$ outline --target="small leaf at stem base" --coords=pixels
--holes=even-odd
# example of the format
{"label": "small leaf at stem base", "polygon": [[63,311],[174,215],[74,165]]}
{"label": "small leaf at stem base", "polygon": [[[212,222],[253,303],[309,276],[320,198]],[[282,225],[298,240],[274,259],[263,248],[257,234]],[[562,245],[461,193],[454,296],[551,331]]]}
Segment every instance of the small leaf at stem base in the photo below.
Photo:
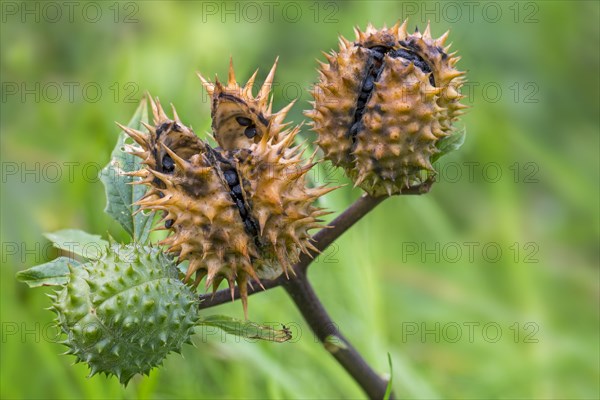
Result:
{"label": "small leaf at stem base", "polygon": [[198,324],[199,325],[218,327],[227,333],[250,339],[257,339],[275,342],[285,342],[292,339],[291,331],[283,325],[281,330],[268,326],[264,326],[250,321],[243,321],[223,315],[211,315],[200,320]]}

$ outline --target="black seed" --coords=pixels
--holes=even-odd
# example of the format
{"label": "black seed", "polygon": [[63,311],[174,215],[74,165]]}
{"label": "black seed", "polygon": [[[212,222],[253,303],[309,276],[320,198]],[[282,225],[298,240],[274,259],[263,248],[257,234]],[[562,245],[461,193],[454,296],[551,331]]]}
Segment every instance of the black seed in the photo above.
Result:
{"label": "black seed", "polygon": [[[401,41],[400,44],[406,47],[410,47],[410,50],[400,49],[393,51],[389,53],[390,56],[396,58],[401,58],[411,62],[424,73],[431,73],[432,71],[429,65],[420,55],[415,52],[416,46],[411,42],[408,43]],[[432,86],[435,86],[434,78],[432,73],[429,78],[429,82],[430,82]]]}
{"label": "black seed", "polygon": [[389,51],[390,51],[390,48],[383,46],[374,46],[369,49],[372,51],[372,55],[377,61],[381,62],[383,59],[385,54]]}
{"label": "black seed", "polygon": [[174,166],[175,168],[174,162],[171,157],[168,154],[164,156],[162,161],[163,169],[164,172],[170,173],[174,171]]}
{"label": "black seed", "polygon": [[246,128],[244,133],[246,137],[250,138],[250,139],[255,137],[257,134],[257,130],[255,126],[250,126]]}
{"label": "black seed", "polygon": [[254,236],[258,233],[255,225],[251,220],[247,219],[245,219],[244,222],[244,226],[247,232]]}
{"label": "black seed", "polygon": [[355,138],[358,133],[360,129],[360,122],[355,122],[350,129],[350,136],[354,138]]}
{"label": "black seed", "polygon": [[241,199],[236,199],[236,205],[240,214],[242,218],[245,218],[247,216],[247,212],[243,202]]}
{"label": "black seed", "polygon": [[427,68],[427,66],[421,61],[417,59],[418,60],[414,60],[413,62],[415,65],[417,67],[423,71],[423,70]]}
{"label": "black seed", "polygon": [[237,116],[236,119],[237,123],[242,126],[247,126],[251,125],[252,121],[251,119],[244,117]]}
{"label": "black seed", "polygon": [[242,190],[240,184],[233,186],[233,188],[231,189],[235,196],[240,197],[242,196]]}
{"label": "black seed", "polygon": [[[372,75],[368,75],[366,79],[362,89],[364,94],[364,92],[369,92],[373,89],[374,85],[374,78]],[[368,97],[368,93],[367,94]]]}
{"label": "black seed", "polygon": [[374,52],[382,54],[387,53],[385,52],[389,51],[389,48],[384,46],[372,46],[374,47],[370,47],[370,51],[371,50]]}
{"label": "black seed", "polygon": [[403,49],[399,49],[389,53],[389,56],[395,58],[403,58],[408,60],[412,60],[414,57],[414,53],[408,51],[408,50]]}
{"label": "black seed", "polygon": [[177,132],[181,132],[182,131],[180,126],[176,123],[174,123],[172,127],[172,130]]}
{"label": "black seed", "polygon": [[159,197],[160,198],[164,198],[165,196],[166,195],[162,192],[160,192],[158,193]]}
{"label": "black seed", "polygon": [[224,176],[227,183],[230,187],[232,187],[238,183],[238,178],[236,173],[235,170],[228,170],[224,171]]}
{"label": "black seed", "polygon": [[174,222],[174,219],[170,219],[165,221],[165,226],[168,230],[169,229],[173,226]]}

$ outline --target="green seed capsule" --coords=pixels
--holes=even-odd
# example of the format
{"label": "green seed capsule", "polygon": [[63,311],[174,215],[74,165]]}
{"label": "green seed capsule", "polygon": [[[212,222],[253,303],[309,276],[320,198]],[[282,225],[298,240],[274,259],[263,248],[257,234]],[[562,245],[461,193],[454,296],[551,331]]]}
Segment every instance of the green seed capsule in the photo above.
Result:
{"label": "green seed capsule", "polygon": [[[57,310],[60,329],[67,335],[66,345],[70,354],[75,354],[78,360],[88,363],[92,375],[101,372],[118,377],[121,383],[126,384],[135,374],[147,374],[151,369],[160,364],[171,351],[179,352],[182,344],[190,340],[198,313],[195,294],[178,279],[178,271],[174,262],[157,248],[113,244],[109,250],[94,262],[72,270],[70,280],[59,293],[53,307]],[[153,254],[150,258],[134,257],[134,262],[118,259],[117,254],[126,252]],[[191,323],[181,324],[181,315],[188,317]],[[96,285],[91,286],[87,283],[95,281]],[[172,307],[168,313],[163,310]]]}

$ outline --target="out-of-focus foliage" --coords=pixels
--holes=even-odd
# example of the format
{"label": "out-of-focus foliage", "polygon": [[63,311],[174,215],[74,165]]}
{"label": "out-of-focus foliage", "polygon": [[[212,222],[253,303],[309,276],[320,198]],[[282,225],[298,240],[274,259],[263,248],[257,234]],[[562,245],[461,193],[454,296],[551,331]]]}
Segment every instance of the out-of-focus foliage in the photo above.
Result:
{"label": "out-of-focus foliage", "polygon": [[[352,26],[373,22],[377,27],[409,16],[411,24],[422,26],[430,19],[435,36],[451,27],[451,40],[463,58],[458,66],[468,71],[467,103],[473,107],[460,123],[469,132],[463,148],[437,161],[440,178],[430,195],[389,199],[345,235],[311,267],[310,278],[338,325],[379,372],[389,371],[387,353],[392,357],[395,392],[406,398],[597,398],[599,394],[598,338],[599,146],[599,5],[595,2],[396,2],[392,1],[314,2],[3,2],[0,30],[1,103],[0,134],[2,175],[1,212],[1,398],[122,398],[283,397],[306,398],[361,397],[360,389],[322,348],[281,289],[250,297],[250,318],[264,325],[282,323],[293,332],[293,340],[284,344],[240,339],[205,326],[194,338],[198,348],[186,347],[184,357],[170,356],[162,369],[123,388],[116,381],[98,377],[86,379],[86,368],[61,353],[44,289],[32,290],[15,279],[16,271],[54,259],[59,253],[41,233],[72,227],[125,240],[125,231],[105,213],[104,189],[97,175],[109,159],[119,132],[113,121],[127,123],[145,89],[176,106],[184,122],[203,135],[210,127],[209,103],[194,72],[225,77],[231,54],[242,82],[259,66],[261,80],[279,54],[275,109],[300,96],[289,118],[298,123],[309,98],[307,89],[316,79],[316,57],[337,46],[337,33],[352,37]],[[347,186],[327,196],[323,205],[340,212],[361,193]],[[316,181],[347,182],[325,164],[313,174]],[[242,318],[241,305],[236,303],[209,311]]]}

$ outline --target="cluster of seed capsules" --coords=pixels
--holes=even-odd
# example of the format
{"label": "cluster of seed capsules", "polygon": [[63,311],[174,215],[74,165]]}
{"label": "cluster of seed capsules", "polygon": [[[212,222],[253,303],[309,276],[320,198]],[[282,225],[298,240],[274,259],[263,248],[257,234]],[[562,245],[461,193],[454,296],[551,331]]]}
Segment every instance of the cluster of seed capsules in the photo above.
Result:
{"label": "cluster of seed capsules", "polygon": [[316,199],[334,189],[333,187],[309,186],[305,176],[314,164],[312,157],[306,160],[302,146],[294,146],[294,139],[300,131],[300,126],[291,127],[283,121],[292,104],[273,114],[271,91],[277,61],[255,97],[252,92],[256,71],[243,87],[238,85],[231,63],[227,85],[216,79],[214,83],[200,77],[211,98],[212,133],[217,145],[213,146],[199,138],[189,127],[185,126],[173,108],[173,118],[168,117],[158,100],[151,99],[153,124],[145,124],[148,134],[124,126],[120,127],[139,145],[130,149],[131,153],[142,158],[143,169],[129,174],[142,179],[134,183],[149,185],[148,193],[136,203],[141,209],[162,212],[162,222],[171,234],[159,244],[168,246],[168,251],[176,254],[180,261],[189,260],[186,281],[195,275],[195,286],[206,276],[206,286],[216,290],[223,280],[227,281],[232,293],[237,282],[245,312],[247,308],[247,285],[253,282],[260,285],[260,278],[273,278],[283,273],[288,275],[301,252],[315,251],[309,231],[323,226],[320,219],[327,211],[314,205]]}
{"label": "cluster of seed capsules", "polygon": [[[294,144],[301,127],[283,122],[294,102],[277,112],[272,112],[271,90],[277,60],[255,97],[252,93],[256,71],[243,87],[238,84],[231,63],[227,84],[200,78],[211,99],[212,134],[217,144],[212,146],[182,123],[174,108],[170,119],[157,100],[152,100],[153,125],[146,124],[147,133],[120,126],[140,146],[131,149],[132,153],[143,159],[143,168],[130,174],[142,179],[136,183],[148,185],[150,189],[137,204],[143,209],[162,212],[164,226],[171,234],[161,242],[182,261],[189,261],[186,280],[194,276],[196,285],[206,276],[206,286],[216,290],[223,279],[227,281],[232,293],[237,282],[245,311],[247,307],[247,285],[291,271],[301,254],[315,251],[309,231],[323,226],[320,217],[328,213],[314,204],[317,199],[335,188],[309,185],[305,175],[314,165],[315,153],[306,160],[303,156],[305,148]],[[373,195],[395,194],[421,181],[424,173],[434,172],[429,158],[437,153],[436,142],[451,133],[452,123],[461,112],[459,88],[463,83],[462,73],[454,68],[458,58],[443,48],[447,33],[435,40],[431,38],[429,27],[422,33],[407,34],[405,23],[377,30],[369,24],[365,32],[356,29],[357,39],[353,42],[340,37],[340,50],[326,55],[328,63],[320,63],[320,80],[313,89],[313,109],[305,112],[318,136],[317,143],[325,158],[345,170],[354,183]]]}

